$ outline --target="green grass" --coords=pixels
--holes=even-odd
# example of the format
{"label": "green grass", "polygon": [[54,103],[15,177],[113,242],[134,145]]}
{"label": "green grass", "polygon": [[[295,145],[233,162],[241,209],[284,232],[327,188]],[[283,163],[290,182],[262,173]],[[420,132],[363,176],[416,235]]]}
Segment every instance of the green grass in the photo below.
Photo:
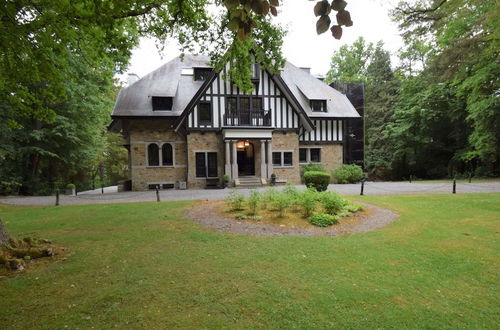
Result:
{"label": "green grass", "polygon": [[476,194],[471,195],[389,196],[369,196],[359,199],[394,209],[402,215],[400,220],[380,230],[343,237],[256,237],[215,232],[182,218],[182,209],[189,206],[191,202],[153,203],[48,207],[22,207],[0,206],[0,215],[13,235],[22,236],[35,234],[70,248],[68,259],[37,267],[20,276],[0,280],[0,329],[31,329],[94,328],[98,329],[125,328],[350,328],[354,329],[385,328],[443,329],[448,328],[497,328],[499,323],[499,268],[500,194]]}

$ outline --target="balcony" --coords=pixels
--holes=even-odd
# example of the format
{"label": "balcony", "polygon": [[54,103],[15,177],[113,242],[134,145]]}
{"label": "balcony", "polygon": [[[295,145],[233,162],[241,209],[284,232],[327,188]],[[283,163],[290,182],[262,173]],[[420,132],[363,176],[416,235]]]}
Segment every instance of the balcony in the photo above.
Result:
{"label": "balcony", "polygon": [[234,126],[241,127],[239,126],[252,127],[271,127],[271,115],[270,111],[261,110],[259,111],[240,111],[225,113],[223,118],[224,122],[224,126]]}

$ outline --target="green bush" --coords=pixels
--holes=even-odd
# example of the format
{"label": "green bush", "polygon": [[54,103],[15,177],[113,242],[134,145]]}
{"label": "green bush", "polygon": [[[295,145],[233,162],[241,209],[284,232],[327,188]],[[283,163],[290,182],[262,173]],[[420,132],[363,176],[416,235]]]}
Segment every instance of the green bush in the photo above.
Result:
{"label": "green bush", "polygon": [[247,200],[247,204],[249,209],[249,213],[253,215],[256,215],[257,213],[257,208],[261,199],[261,193],[253,189],[250,195]]}
{"label": "green bush", "polygon": [[231,211],[235,211],[242,210],[243,204],[245,200],[245,196],[241,194],[236,191],[237,190],[232,190],[229,194],[226,199],[226,204],[230,207]]}
{"label": "green bush", "polygon": [[315,226],[324,227],[330,226],[339,222],[339,217],[337,216],[324,213],[317,213],[309,217],[309,222]]}
{"label": "green bush", "polygon": [[298,204],[302,207],[303,215],[307,218],[311,216],[315,210],[318,202],[320,198],[318,193],[315,188],[308,188],[301,193],[296,200]]}
{"label": "green bush", "polygon": [[260,206],[261,204],[262,209],[267,209],[269,205],[272,205],[274,198],[279,192],[276,188],[272,187],[270,188],[268,188],[262,195],[261,201]]}
{"label": "green bush", "polygon": [[272,203],[273,208],[277,211],[279,212],[279,217],[283,217],[286,209],[292,205],[293,204],[293,200],[289,198],[289,196],[283,192],[278,192],[274,197]]}
{"label": "green bush", "polygon": [[325,172],[315,171],[310,171],[305,173],[304,174],[304,181],[307,187],[314,187],[318,192],[325,191],[328,187],[328,185],[330,182],[331,175]]}
{"label": "green bush", "polygon": [[362,180],[364,176],[362,168],[360,166],[353,164],[345,164],[340,167],[332,172],[335,182],[341,184],[356,183]]}
{"label": "green bush", "polygon": [[66,188],[69,189],[75,189],[76,188],[75,184],[70,183],[66,185]]}
{"label": "green bush", "polygon": [[321,199],[321,203],[326,213],[332,215],[336,215],[347,205],[347,201],[343,198],[337,193],[329,191],[327,192],[322,193]]}

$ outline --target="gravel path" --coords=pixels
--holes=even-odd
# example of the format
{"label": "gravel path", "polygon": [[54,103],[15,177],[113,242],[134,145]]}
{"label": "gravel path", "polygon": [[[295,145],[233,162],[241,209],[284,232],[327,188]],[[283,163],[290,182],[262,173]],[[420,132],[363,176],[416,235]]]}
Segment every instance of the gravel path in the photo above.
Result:
{"label": "gravel path", "polygon": [[[156,201],[156,196],[155,191],[135,192],[114,192],[117,190],[110,187],[101,195],[98,190],[78,194],[78,196],[60,196],[60,205],[96,204],[113,203],[124,203],[135,202]],[[397,182],[366,182],[364,192],[365,195],[385,195],[408,194],[450,194],[452,191],[452,183],[419,183]],[[188,190],[168,190],[160,192],[161,201],[190,200],[220,200],[225,198],[231,189],[212,190],[194,189]],[[500,192],[500,181],[499,182],[457,183],[457,193],[485,193]],[[56,197],[52,196],[20,197],[10,197],[0,198],[0,203],[19,205],[54,205]],[[328,189],[338,192],[343,195],[359,195],[361,184],[332,185]],[[247,195],[250,193],[251,189],[240,189],[239,191]],[[299,188],[304,189],[302,184]],[[261,190],[266,188],[258,188]]]}
{"label": "gravel path", "polygon": [[301,228],[295,227],[290,228],[270,225],[249,221],[240,221],[228,218],[223,216],[220,211],[223,206],[224,201],[203,201],[185,211],[185,216],[205,226],[216,230],[233,233],[260,236],[335,236],[346,235],[374,230],[386,226],[400,218],[395,212],[373,205],[365,203],[360,203],[365,207],[365,211],[361,212],[360,215],[352,217],[350,220],[342,221],[338,224],[326,228],[312,227]]}

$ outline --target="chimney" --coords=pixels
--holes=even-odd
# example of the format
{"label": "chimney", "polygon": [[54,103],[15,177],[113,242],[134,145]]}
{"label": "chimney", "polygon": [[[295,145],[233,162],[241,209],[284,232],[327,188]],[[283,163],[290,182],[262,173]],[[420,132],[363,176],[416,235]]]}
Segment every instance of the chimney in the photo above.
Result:
{"label": "chimney", "polygon": [[311,70],[311,68],[309,67],[302,67],[299,69],[301,69],[309,74],[310,74]]}
{"label": "chimney", "polygon": [[131,85],[140,79],[138,75],[134,73],[129,73],[127,79],[127,86],[129,86]]}

